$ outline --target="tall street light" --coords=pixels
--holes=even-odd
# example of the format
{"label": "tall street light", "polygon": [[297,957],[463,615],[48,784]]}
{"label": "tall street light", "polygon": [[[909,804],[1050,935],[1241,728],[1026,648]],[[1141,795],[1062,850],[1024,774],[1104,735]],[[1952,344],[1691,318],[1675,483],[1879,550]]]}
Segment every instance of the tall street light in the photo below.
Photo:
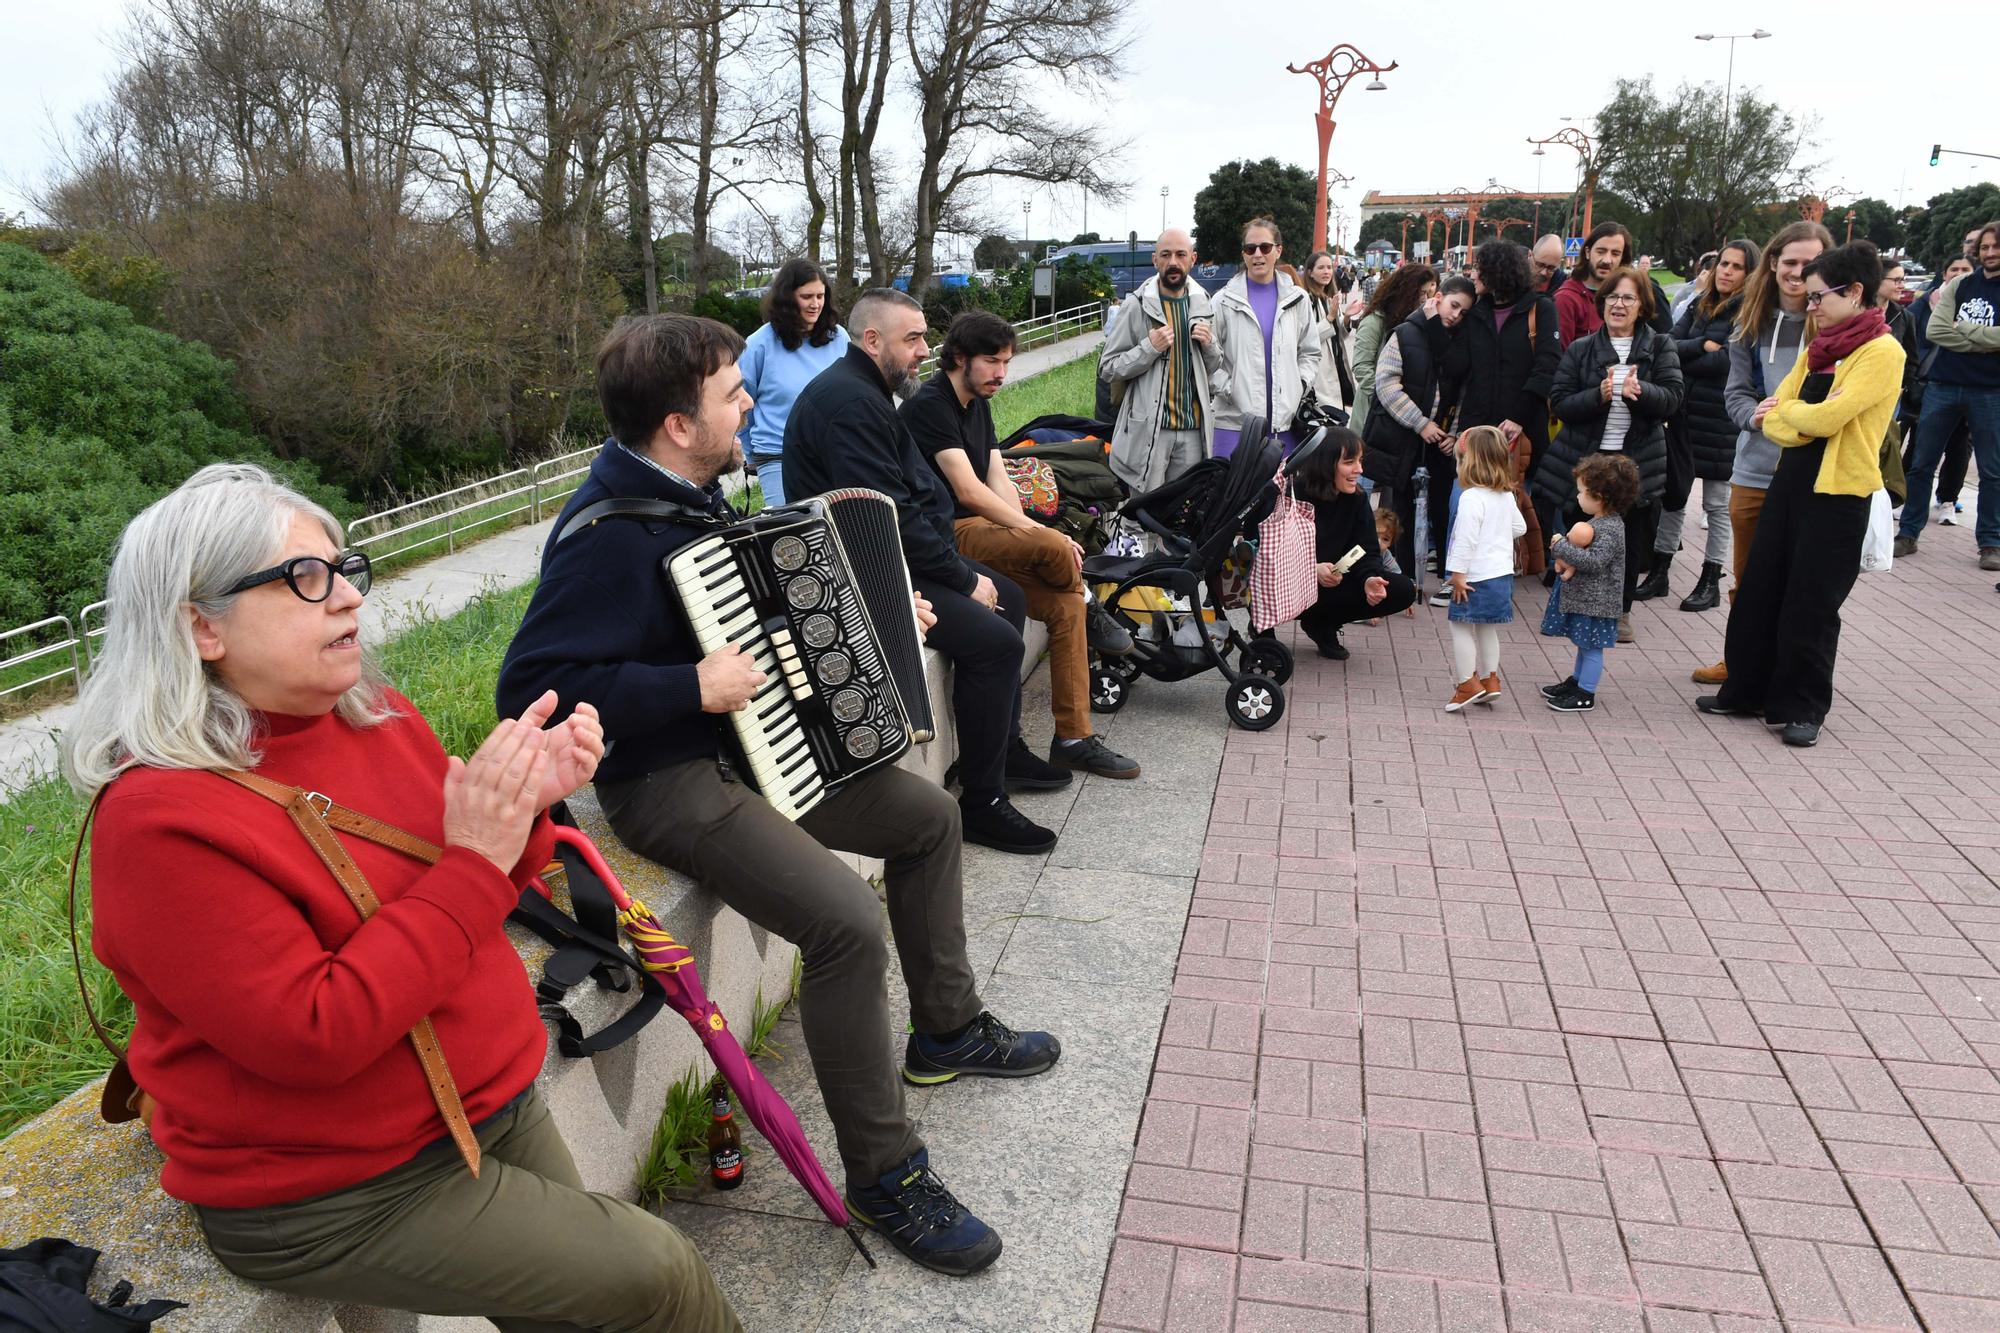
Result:
{"label": "tall street light", "polygon": [[1167,225],[1167,200],[1169,193],[1169,187],[1163,184],[1160,188],[1160,195],[1162,202],[1162,210],[1161,233],[1163,234]]}
{"label": "tall street light", "polygon": [[1398,67],[1396,62],[1380,65],[1347,42],[1333,48],[1327,55],[1304,66],[1287,65],[1288,72],[1312,74],[1320,85],[1319,106],[1315,117],[1320,157],[1312,247],[1324,247],[1327,242],[1328,198],[1328,153],[1336,122],[1333,113],[1341,93],[1349,81],[1360,72],[1366,71],[1376,76],[1364,87],[1364,91],[1383,91],[1387,86],[1379,76]]}
{"label": "tall street light", "polygon": [[1729,55],[1727,69],[1725,97],[1725,114],[1722,135],[1722,152],[1726,158],[1733,96],[1733,69],[1734,45],[1737,40],[1760,40],[1770,38],[1774,34],[1759,28],[1748,34],[1726,34],[1704,33],[1695,35],[1695,40],[1706,42],[1725,39],[1729,44]]}
{"label": "tall street light", "polygon": [[1565,127],[1556,134],[1543,139],[1530,138],[1528,142],[1537,146],[1537,153],[1541,154],[1543,145],[1558,144],[1572,148],[1578,153],[1584,196],[1582,234],[1587,235],[1591,229],[1595,187],[1599,176],[1600,162],[1593,143],[1583,131],[1575,127]]}

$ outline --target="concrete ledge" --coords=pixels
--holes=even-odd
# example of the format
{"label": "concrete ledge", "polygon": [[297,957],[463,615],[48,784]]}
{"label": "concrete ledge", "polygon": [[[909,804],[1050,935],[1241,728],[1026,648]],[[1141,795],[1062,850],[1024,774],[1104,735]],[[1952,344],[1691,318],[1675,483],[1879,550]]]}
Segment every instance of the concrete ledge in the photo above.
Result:
{"label": "concrete ledge", "polygon": [[[189,1303],[173,1327],[233,1333],[410,1333],[451,1323],[368,1306],[339,1306],[280,1295],[240,1280],[216,1263],[191,1210],[157,1186],[161,1157],[137,1122],[111,1127],[97,1118],[100,1082],[90,1083],[0,1142],[0,1234],[16,1245],[40,1236],[62,1236],[103,1251],[92,1289],[100,1295],[120,1278],[131,1280],[138,1300],[159,1296]],[[696,1036],[676,1014],[664,1010],[633,1040],[595,1057],[569,1061],[551,1049],[538,1080],[589,1189],[633,1198],[635,1164],[648,1146],[669,1085],[691,1065],[710,1068]],[[750,923],[690,880],[628,851],[607,826],[592,793],[571,800],[572,813],[623,882],[694,952],[705,987],[740,1033],[747,1033],[758,990],[772,1001],[787,992],[797,949]],[[956,753],[949,665],[927,651],[927,672],[939,735],[905,757],[901,766],[940,782]],[[572,991],[567,1006],[587,1031],[594,1031],[629,1006],[630,998],[586,984]],[[538,978],[548,949],[535,935],[508,927],[529,978]],[[1046,649],[1046,632],[1030,620],[1024,680]],[[865,877],[880,875],[881,864],[842,854]]]}

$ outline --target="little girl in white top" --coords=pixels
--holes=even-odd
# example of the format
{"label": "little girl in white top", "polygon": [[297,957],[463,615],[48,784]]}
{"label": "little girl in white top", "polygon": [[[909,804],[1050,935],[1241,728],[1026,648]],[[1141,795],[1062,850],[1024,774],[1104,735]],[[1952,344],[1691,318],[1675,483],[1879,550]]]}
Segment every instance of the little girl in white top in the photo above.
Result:
{"label": "little girl in white top", "polygon": [[1452,522],[1445,564],[1452,588],[1449,617],[1457,686],[1444,711],[1457,712],[1475,702],[1489,703],[1503,693],[1498,673],[1499,641],[1498,626],[1513,620],[1512,595],[1516,540],[1526,533],[1526,524],[1515,499],[1512,460],[1505,437],[1497,427],[1482,426],[1466,429],[1458,438],[1458,479],[1463,487]]}

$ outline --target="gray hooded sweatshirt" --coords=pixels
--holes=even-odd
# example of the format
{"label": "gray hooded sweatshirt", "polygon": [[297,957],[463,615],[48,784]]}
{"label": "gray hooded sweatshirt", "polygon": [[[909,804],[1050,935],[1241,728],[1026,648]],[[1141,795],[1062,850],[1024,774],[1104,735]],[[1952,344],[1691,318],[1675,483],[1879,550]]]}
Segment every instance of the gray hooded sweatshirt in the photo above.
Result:
{"label": "gray hooded sweatshirt", "polygon": [[[1725,393],[1725,408],[1739,431],[1731,485],[1768,490],[1778,464],[1781,448],[1751,424],[1762,398],[1773,396],[1802,351],[1805,315],[1788,313],[1780,307],[1773,312],[1775,320],[1753,349],[1739,337],[1728,343],[1729,371]],[[1762,391],[1753,378],[1753,358],[1762,365]]]}

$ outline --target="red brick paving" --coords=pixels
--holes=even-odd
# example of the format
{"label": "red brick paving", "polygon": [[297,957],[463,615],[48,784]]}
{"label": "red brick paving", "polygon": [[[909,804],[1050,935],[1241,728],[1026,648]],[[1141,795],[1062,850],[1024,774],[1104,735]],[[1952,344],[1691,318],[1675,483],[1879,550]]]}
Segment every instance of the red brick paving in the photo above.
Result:
{"label": "red brick paving", "polygon": [[1442,611],[1349,631],[1350,662],[1302,661],[1276,729],[1231,733],[1103,1296],[1098,1327],[1125,1330],[1558,1330],[1741,1333],[1766,1329],[2000,1330],[2000,824],[1992,817],[2000,780],[2000,596],[1974,566],[1968,529],[1930,529],[1918,558],[1861,581],[1846,610],[1836,706],[1817,750],[1789,751],[1756,722],[1698,717],[1688,670],[1718,657],[1723,613],[1680,614],[1671,600],[1639,608],[1639,644],[1615,649],[1596,713],[1563,717],[1542,708],[1534,686],[1568,674],[1567,645],[1534,634],[1543,593],[1523,579],[1501,666],[1510,694],[1495,706],[1443,715],[1450,674]]}

